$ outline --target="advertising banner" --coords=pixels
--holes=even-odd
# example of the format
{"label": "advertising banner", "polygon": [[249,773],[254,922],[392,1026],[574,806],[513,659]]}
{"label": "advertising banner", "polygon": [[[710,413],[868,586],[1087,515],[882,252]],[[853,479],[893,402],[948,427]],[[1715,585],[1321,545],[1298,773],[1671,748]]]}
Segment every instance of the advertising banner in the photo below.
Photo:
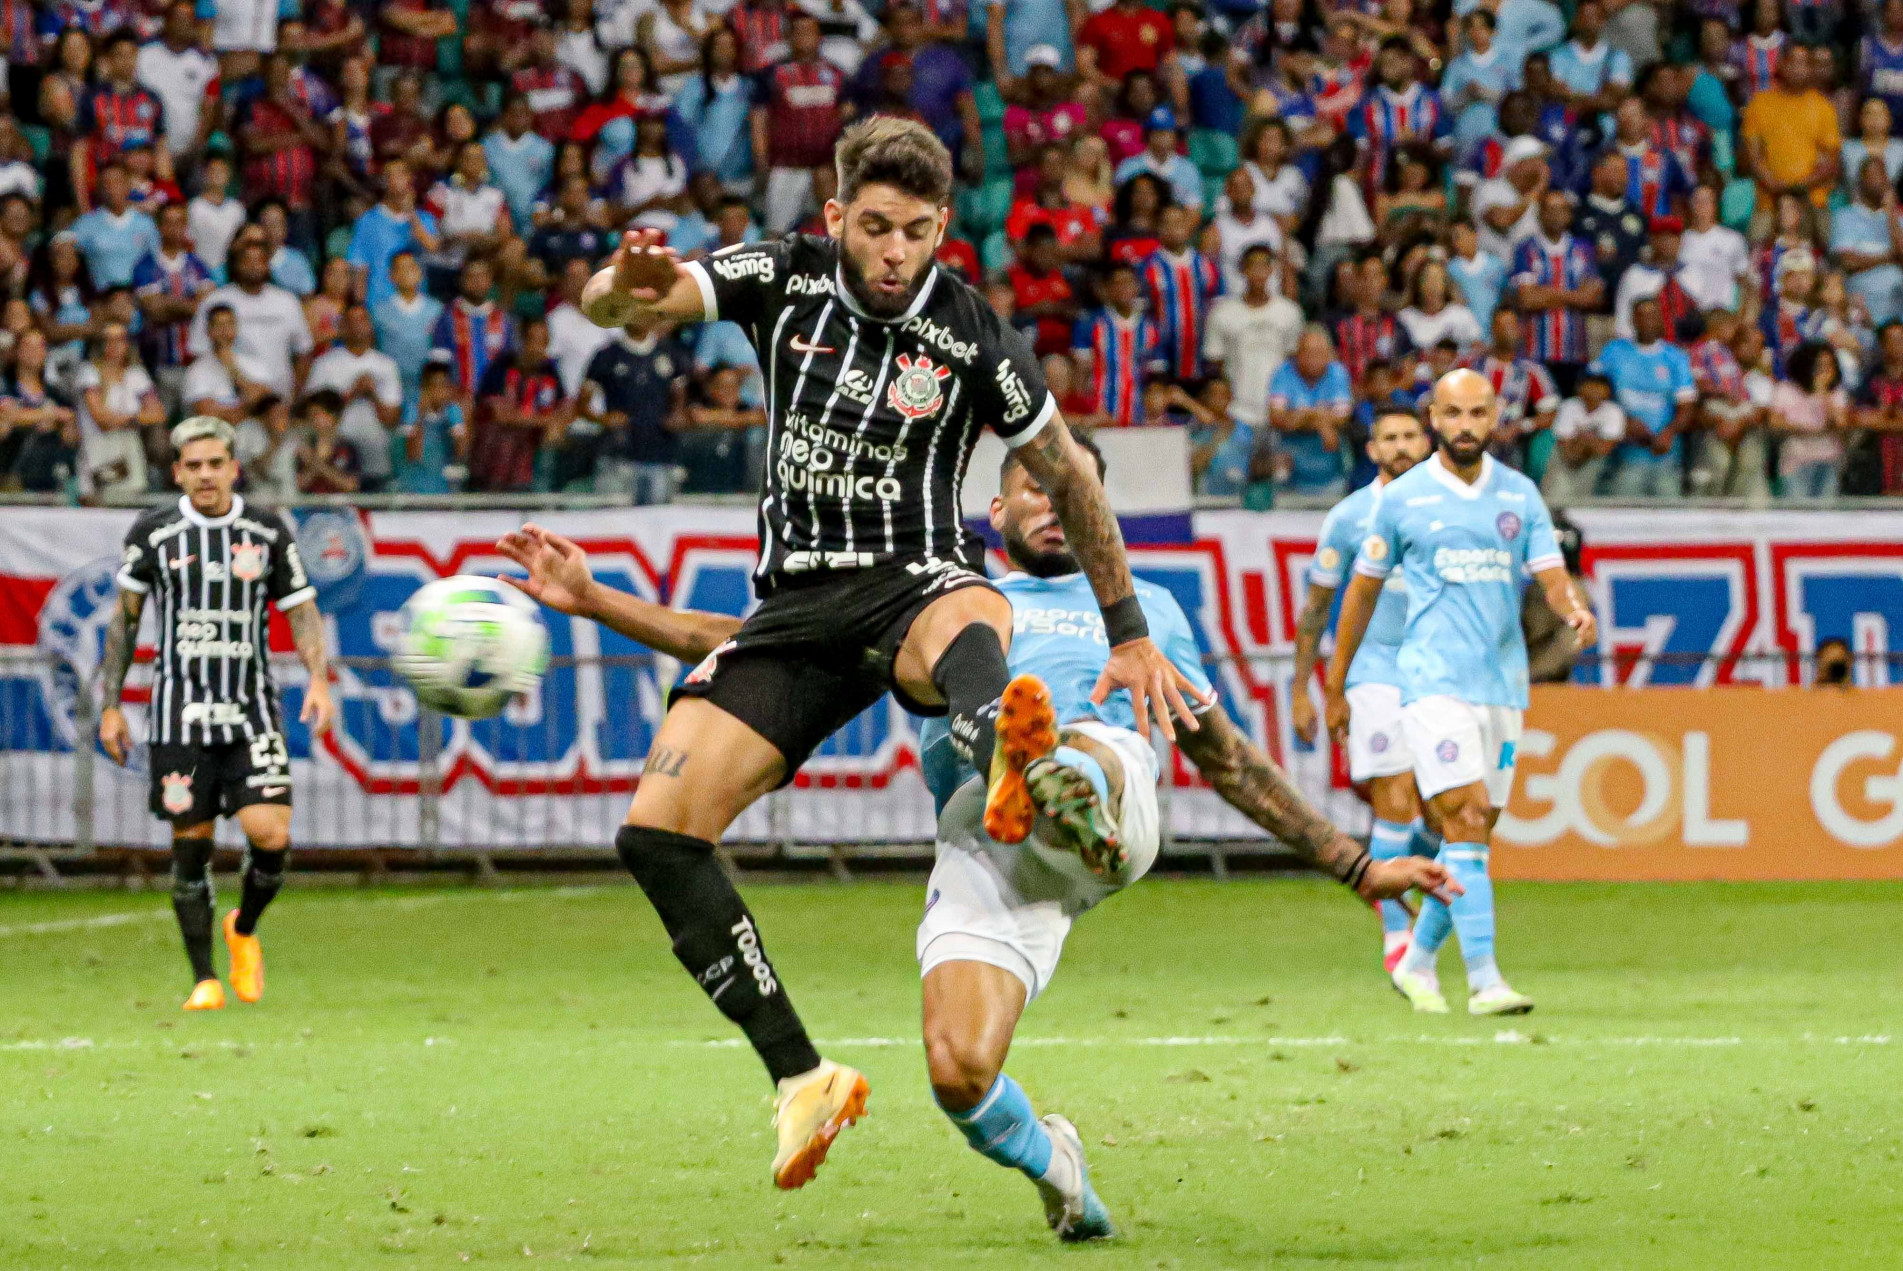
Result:
{"label": "advertising banner", "polygon": [[1521,742],[1514,794],[1495,831],[1491,870],[1497,878],[1561,880],[1835,879],[1903,877],[1903,689],[1760,689],[1741,687],[1613,693],[1568,686],[1536,687]]}
{"label": "advertising banner", "polygon": [[[504,572],[493,541],[525,516],[504,511],[371,513],[327,509],[297,513],[300,547],[319,594],[337,667],[338,727],[315,745],[298,724],[302,668],[288,655],[278,665],[296,785],[296,841],[337,846],[606,847],[622,818],[679,667],[596,625],[547,614],[556,664],[540,689],[495,720],[421,728],[413,695],[378,664],[392,648],[396,610],[418,585],[445,574]],[[1585,567],[1603,630],[1601,657],[1585,675],[1598,689],[1797,683],[1803,654],[1833,635],[1860,651],[1859,680],[1874,688],[1896,676],[1903,647],[1903,513],[1768,512],[1755,515],[1664,509],[1575,513],[1586,534]],[[113,576],[132,511],[0,507],[0,839],[71,843],[86,819],[99,843],[165,843],[166,831],[145,812],[145,773],[96,760],[81,781],[75,747],[89,750],[78,688],[95,673],[114,602]],[[1134,569],[1181,602],[1227,710],[1344,829],[1364,831],[1368,817],[1326,742],[1310,748],[1289,731],[1290,656],[1321,513],[1217,511],[1177,519],[1140,516],[1127,526]],[[731,838],[819,843],[921,842],[931,837],[931,805],[918,776],[912,720],[888,700],[866,712],[822,747],[787,794],[746,814]],[[674,606],[743,614],[751,602],[755,518],[747,507],[677,506],[550,514],[537,518],[584,543],[602,580]],[[1220,802],[1180,757],[1166,772],[1169,827],[1180,838],[1261,839],[1262,833]],[[127,686],[135,735],[147,680],[140,666]],[[272,647],[289,655],[288,634],[276,623]]]}

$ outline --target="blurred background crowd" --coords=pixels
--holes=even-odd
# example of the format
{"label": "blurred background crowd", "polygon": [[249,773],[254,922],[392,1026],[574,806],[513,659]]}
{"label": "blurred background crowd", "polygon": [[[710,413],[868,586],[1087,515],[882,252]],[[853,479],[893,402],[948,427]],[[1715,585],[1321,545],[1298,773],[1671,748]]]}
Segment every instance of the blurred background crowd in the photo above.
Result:
{"label": "blurred background crowd", "polygon": [[1489,375],[1506,403],[1493,453],[1537,478],[1554,501],[1711,495],[1761,499],[1903,494],[1903,0],[1204,0],[173,0],[0,0],[0,297],[0,475],[5,488],[99,501],[139,499],[168,485],[167,423],[200,412],[235,424],[249,492],[268,502],[322,493],[585,492],[644,502],[754,488],[766,424],[756,358],[733,324],[597,330],[574,303],[624,226],[657,226],[684,257],[820,224],[838,131],[870,112],[921,118],[952,148],[962,180],[941,264],[965,277],[1033,341],[1066,416],[1083,426],[1184,428],[1196,492],[1266,507],[1280,494],[1332,496],[1372,478],[1362,445],[1378,413],[1415,410],[1436,375],[1462,364]]}

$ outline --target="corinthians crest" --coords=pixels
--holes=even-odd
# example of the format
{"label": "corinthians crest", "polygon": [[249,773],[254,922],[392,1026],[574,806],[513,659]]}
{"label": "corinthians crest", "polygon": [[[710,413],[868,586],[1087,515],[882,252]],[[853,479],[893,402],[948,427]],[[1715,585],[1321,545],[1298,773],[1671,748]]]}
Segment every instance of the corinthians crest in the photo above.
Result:
{"label": "corinthians crest", "polygon": [[233,544],[230,555],[230,566],[232,575],[241,581],[250,582],[255,581],[265,573],[265,547],[262,543],[247,543]]}
{"label": "corinthians crest", "polygon": [[193,777],[188,774],[174,772],[165,774],[161,778],[161,802],[165,811],[173,815],[182,815],[191,809],[193,802]]}
{"label": "corinthians crest", "polygon": [[921,355],[915,359],[906,354],[901,354],[894,360],[899,369],[888,388],[888,404],[909,420],[925,417],[937,412],[943,401],[942,382],[952,374],[947,367],[937,365],[928,357]]}

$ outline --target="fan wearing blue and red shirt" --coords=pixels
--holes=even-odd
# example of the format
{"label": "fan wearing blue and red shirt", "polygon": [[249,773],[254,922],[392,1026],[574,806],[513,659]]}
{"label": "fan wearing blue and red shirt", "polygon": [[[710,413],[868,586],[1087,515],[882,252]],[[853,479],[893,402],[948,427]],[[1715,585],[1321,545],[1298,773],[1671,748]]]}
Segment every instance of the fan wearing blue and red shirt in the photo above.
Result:
{"label": "fan wearing blue and red shirt", "polygon": [[1218,265],[1190,243],[1198,224],[1195,211],[1175,204],[1162,210],[1158,222],[1159,246],[1142,264],[1141,272],[1164,355],[1175,378],[1188,380],[1201,379],[1202,367],[1200,354],[1210,306],[1223,289]]}
{"label": "fan wearing blue and red shirt", "polygon": [[1147,378],[1166,367],[1156,325],[1142,309],[1140,285],[1135,267],[1124,263],[1109,264],[1099,286],[1105,304],[1079,319],[1072,338],[1081,376],[1092,383],[1096,413],[1108,415],[1117,426],[1130,426],[1136,419]]}
{"label": "fan wearing blue and red shirt", "polygon": [[1653,137],[1653,123],[1642,100],[1628,96],[1615,112],[1615,134],[1595,158],[1595,162],[1609,154],[1618,154],[1625,161],[1627,177],[1626,200],[1644,217],[1684,216],[1686,201],[1696,184],[1674,153],[1658,146]]}
{"label": "fan wearing blue and red shirt", "polygon": [[803,10],[790,13],[786,19],[789,59],[761,73],[761,92],[750,114],[755,163],[764,159],[769,169],[763,208],[765,230],[769,236],[781,236],[800,222],[812,197],[811,170],[833,164],[833,150],[842,129],[846,82],[844,73],[820,57],[821,27],[817,19]]}
{"label": "fan wearing blue and red shirt", "polygon": [[443,309],[431,347],[449,353],[453,381],[465,399],[473,397],[492,363],[509,351],[515,343],[514,325],[507,311],[488,298],[493,284],[492,267],[486,259],[477,256],[464,265],[459,281],[459,295]]}
{"label": "fan wearing blue and red shirt", "polygon": [[83,99],[79,114],[80,130],[90,139],[90,161],[96,164],[120,154],[134,141],[154,146],[163,144],[163,108],[159,98],[138,82],[137,69],[139,41],[131,28],[122,28],[107,38],[101,61],[101,78]]}
{"label": "fan wearing blue and red shirt", "polygon": [[489,365],[480,382],[477,421],[471,440],[469,488],[495,492],[528,491],[534,486],[537,451],[559,442],[576,414],[562,387],[556,362],[548,356],[548,328],[546,319],[537,315],[524,321],[521,348],[508,351]]}
{"label": "fan wearing blue and red shirt", "polygon": [[134,268],[131,282],[145,322],[141,341],[149,366],[162,381],[175,374],[181,382],[188,361],[187,335],[199,301],[217,286],[209,270],[189,249],[188,213],[184,203],[168,203],[158,208],[156,220],[160,246],[146,254]]}
{"label": "fan wearing blue and red shirt", "polygon": [[1890,108],[1893,118],[1903,117],[1903,0],[1882,0],[1878,29],[1863,36],[1858,49],[1859,81],[1865,94],[1881,98]]}
{"label": "fan wearing blue and red shirt", "polygon": [[234,134],[240,139],[245,157],[243,185],[248,201],[267,194],[281,199],[292,214],[308,214],[312,204],[317,172],[316,145],[328,143],[329,135],[293,91],[292,66],[288,54],[280,50],[265,57],[262,88],[239,108]]}
{"label": "fan wearing blue and red shirt", "polygon": [[1539,213],[1539,232],[1523,241],[1515,252],[1509,283],[1509,301],[1523,316],[1525,356],[1547,366],[1562,393],[1570,394],[1587,359],[1586,314],[1604,304],[1605,288],[1590,245],[1571,234],[1572,202],[1565,193],[1551,189],[1542,196]]}
{"label": "fan wearing blue and red shirt", "polygon": [[1384,187],[1388,166],[1397,147],[1408,142],[1427,142],[1445,151],[1451,146],[1451,124],[1437,93],[1417,80],[1417,55],[1405,37],[1392,36],[1383,41],[1375,69],[1380,81],[1347,115],[1347,133],[1361,145],[1360,161],[1365,188],[1370,198]]}

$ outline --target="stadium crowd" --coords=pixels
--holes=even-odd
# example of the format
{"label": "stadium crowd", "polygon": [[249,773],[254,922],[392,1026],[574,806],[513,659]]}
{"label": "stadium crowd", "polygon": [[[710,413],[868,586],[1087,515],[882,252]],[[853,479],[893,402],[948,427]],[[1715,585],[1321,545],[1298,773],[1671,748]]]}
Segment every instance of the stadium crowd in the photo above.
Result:
{"label": "stadium crowd", "polygon": [[235,424],[249,491],[268,502],[310,492],[591,491],[643,501],[752,488],[766,440],[759,367],[733,324],[602,332],[576,309],[581,287],[627,225],[660,227],[683,256],[821,224],[836,136],[851,118],[881,112],[921,118],[952,148],[963,180],[942,257],[1029,336],[1068,418],[1085,425],[1188,428],[1196,490],[1264,506],[1279,492],[1336,495],[1372,477],[1362,444],[1378,412],[1415,409],[1439,372],[1469,364],[1493,379],[1505,404],[1494,453],[1539,479],[1550,498],[1903,494],[1903,0],[1370,0],[1213,0],[1156,7],[1130,0],[0,0],[6,116],[0,119],[0,473],[9,489],[135,499],[168,483],[167,423],[200,412]]}

